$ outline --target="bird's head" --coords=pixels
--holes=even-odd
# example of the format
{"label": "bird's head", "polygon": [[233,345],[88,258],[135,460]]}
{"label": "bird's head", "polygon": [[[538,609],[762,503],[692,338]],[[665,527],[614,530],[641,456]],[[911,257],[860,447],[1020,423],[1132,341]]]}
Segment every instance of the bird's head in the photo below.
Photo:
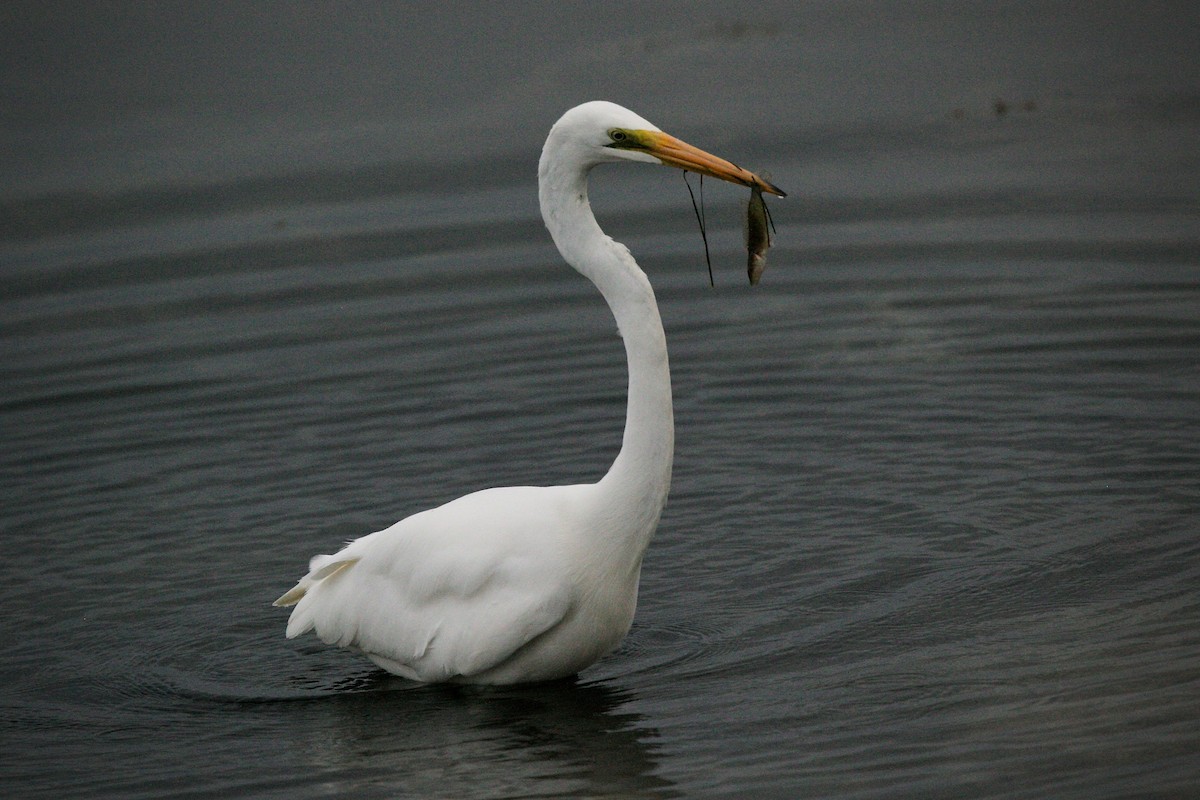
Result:
{"label": "bird's head", "polygon": [[619,161],[632,161],[665,165],[735,183],[782,197],[785,193],[763,178],[726,160],[706,152],[664,132],[635,113],[613,103],[595,100],[576,107],[565,113],[552,129],[551,138],[560,137],[561,144],[573,146],[584,161],[594,164]]}

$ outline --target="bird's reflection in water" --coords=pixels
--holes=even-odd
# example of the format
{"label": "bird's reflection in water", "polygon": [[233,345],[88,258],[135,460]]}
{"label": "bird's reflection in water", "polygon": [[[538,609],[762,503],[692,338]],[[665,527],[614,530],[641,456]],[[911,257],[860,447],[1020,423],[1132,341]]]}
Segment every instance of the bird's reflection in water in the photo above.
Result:
{"label": "bird's reflection in water", "polygon": [[314,778],[339,796],[496,797],[518,796],[667,798],[680,796],[666,780],[657,775],[653,741],[657,735],[638,714],[621,710],[633,697],[628,691],[570,680],[513,687],[421,686],[379,672],[343,685],[344,692],[307,704],[312,724],[304,729],[321,733],[316,741],[298,737]]}

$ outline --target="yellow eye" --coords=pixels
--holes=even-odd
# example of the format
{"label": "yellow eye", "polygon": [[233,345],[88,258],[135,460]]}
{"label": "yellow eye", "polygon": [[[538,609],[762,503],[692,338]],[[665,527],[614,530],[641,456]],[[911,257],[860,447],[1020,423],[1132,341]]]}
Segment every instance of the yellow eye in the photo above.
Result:
{"label": "yellow eye", "polygon": [[608,132],[611,140],[615,143],[624,143],[630,140],[630,135],[621,129],[613,129]]}

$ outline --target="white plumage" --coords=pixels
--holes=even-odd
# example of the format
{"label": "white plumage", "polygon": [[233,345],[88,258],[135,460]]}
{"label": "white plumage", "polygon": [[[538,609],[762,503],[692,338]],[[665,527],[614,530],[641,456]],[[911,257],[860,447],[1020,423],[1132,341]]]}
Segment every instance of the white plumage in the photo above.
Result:
{"label": "white plumage", "polygon": [[565,260],[597,286],[609,304],[625,344],[629,368],[628,410],[621,452],[598,484],[487,489],[411,516],[386,529],[355,540],[336,554],[313,557],[308,574],[274,604],[294,607],[286,629],[289,639],[312,630],[326,643],[357,649],[387,671],[416,680],[503,684],[555,679],[573,675],[616,647],[630,627],[634,614],[642,559],[665,504],[670,482],[674,437],[670,381],[665,338],[651,285],[626,248],[602,233],[587,202],[587,177],[591,168],[603,162],[630,161],[668,164],[778,194],[782,192],[752,173],[672,138],[629,110],[607,102],[591,102],[568,111],[550,130],[539,164],[540,203],[544,220]]}

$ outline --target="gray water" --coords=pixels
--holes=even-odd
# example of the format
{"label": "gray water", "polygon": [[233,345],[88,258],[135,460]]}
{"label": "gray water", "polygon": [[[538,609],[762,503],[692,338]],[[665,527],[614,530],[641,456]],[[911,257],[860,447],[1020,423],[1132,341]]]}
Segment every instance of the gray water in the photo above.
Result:
{"label": "gray water", "polygon": [[[1193,5],[797,4],[673,6],[608,3],[589,8],[509,4],[442,11],[361,5],[326,19],[312,6],[5,6],[0,211],[3,526],[0,787],[6,797],[829,797],[1186,797],[1200,776],[1200,83]],[[270,606],[314,553],[485,485],[594,481],[617,453],[624,413],[624,353],[599,294],[561,262],[538,218],[534,167],[545,131],[566,107],[598,96],[622,102],[682,138],[769,174],[792,195],[771,205],[779,233],[761,285],[745,286],[740,189],[704,183],[716,287],[710,288],[688,194],[675,171],[628,167],[597,170],[592,198],[606,230],[629,245],[656,286],[672,354],[678,442],[672,497],[646,561],[635,628],[620,649],[569,683],[500,690],[423,688],[387,676],[354,655],[282,636],[286,615]]]}

